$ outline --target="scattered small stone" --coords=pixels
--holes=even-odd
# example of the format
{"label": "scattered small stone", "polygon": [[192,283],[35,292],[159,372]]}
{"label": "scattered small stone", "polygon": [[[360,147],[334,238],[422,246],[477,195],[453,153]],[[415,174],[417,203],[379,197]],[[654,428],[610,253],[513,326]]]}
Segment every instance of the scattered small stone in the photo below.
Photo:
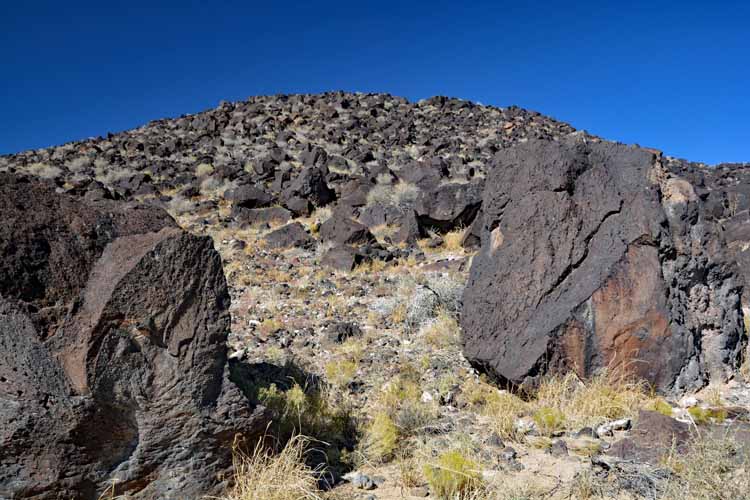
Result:
{"label": "scattered small stone", "polygon": [[423,498],[429,496],[430,492],[428,487],[426,486],[422,486],[418,487],[415,487],[411,488],[410,493],[411,496]]}
{"label": "scattered small stone", "polygon": [[578,438],[597,438],[597,436],[594,430],[590,427],[584,427],[575,433],[573,437]]}
{"label": "scattered small stone", "polygon": [[344,475],[343,479],[350,482],[354,487],[358,489],[371,490],[376,488],[377,486],[376,482],[373,479],[362,473],[357,471],[358,472],[351,472]]}
{"label": "scattered small stone", "polygon": [[599,438],[607,436],[612,436],[614,431],[628,430],[631,426],[631,418],[625,418],[605,423],[596,428],[596,433]]}
{"label": "scattered small stone", "polygon": [[680,402],[680,406],[684,408],[688,408],[697,406],[698,405],[698,401],[696,397],[692,396],[690,396],[683,398]]}
{"label": "scattered small stone", "polygon": [[517,453],[515,449],[509,446],[506,446],[501,453],[501,457],[505,460],[507,461],[511,461],[515,459],[517,457]]}
{"label": "scattered small stone", "polygon": [[505,444],[504,443],[500,437],[496,432],[493,432],[489,438],[487,443],[491,446],[499,448],[505,448]]}
{"label": "scattered small stone", "polygon": [[552,456],[557,457],[567,456],[569,454],[567,445],[565,441],[561,439],[557,440],[554,440],[551,445],[548,451]]}

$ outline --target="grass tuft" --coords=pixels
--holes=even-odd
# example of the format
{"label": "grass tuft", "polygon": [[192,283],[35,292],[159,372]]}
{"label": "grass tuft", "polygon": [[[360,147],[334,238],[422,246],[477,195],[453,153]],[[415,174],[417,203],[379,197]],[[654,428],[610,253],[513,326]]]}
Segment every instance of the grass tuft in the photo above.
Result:
{"label": "grass tuft", "polygon": [[481,475],[478,464],[458,451],[448,451],[439,456],[437,462],[424,465],[424,473],[432,492],[439,498],[447,500],[470,498],[482,487]]}
{"label": "grass tuft", "polygon": [[307,437],[296,436],[289,440],[279,454],[264,446],[264,440],[260,440],[250,454],[244,454],[235,447],[234,460],[234,486],[222,500],[321,500],[317,484],[317,472],[305,464],[305,451],[308,445]]}

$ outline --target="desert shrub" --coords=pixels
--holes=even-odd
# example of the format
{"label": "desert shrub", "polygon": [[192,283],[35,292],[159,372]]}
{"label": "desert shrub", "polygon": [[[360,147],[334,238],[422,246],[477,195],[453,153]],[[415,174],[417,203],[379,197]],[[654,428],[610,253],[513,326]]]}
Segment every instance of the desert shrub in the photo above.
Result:
{"label": "desert shrub", "polygon": [[90,158],[86,156],[82,156],[71,159],[64,164],[68,170],[74,173],[80,172],[91,166],[92,162]]}
{"label": "desert shrub", "polygon": [[275,453],[260,440],[251,453],[246,454],[235,448],[234,455],[234,485],[222,500],[318,500],[322,498],[318,489],[318,472],[305,464],[305,455],[308,443],[306,437],[296,436],[289,440],[279,453]]}
{"label": "desert shrub", "polygon": [[219,197],[224,196],[225,192],[236,187],[236,183],[225,180],[220,180],[214,177],[208,176],[202,180],[199,188],[202,195],[208,197]]}
{"label": "desert shrub", "polygon": [[563,429],[565,419],[565,415],[558,409],[546,407],[538,408],[533,415],[533,419],[540,433],[546,436],[550,436]]}
{"label": "desert shrub", "polygon": [[605,498],[605,492],[600,483],[590,470],[584,470],[577,473],[574,477],[569,488],[569,498],[574,498],[577,500],[593,500],[603,498]]}
{"label": "desert shrub", "polygon": [[390,460],[396,452],[400,437],[400,431],[391,417],[386,412],[377,412],[365,432],[364,443],[365,454],[372,460],[384,462]]}
{"label": "desert shrub", "polygon": [[325,365],[325,369],[326,377],[330,383],[339,388],[344,388],[352,382],[357,371],[357,362],[353,360],[333,360]]}
{"label": "desert shrub", "polygon": [[419,375],[417,369],[409,364],[405,364],[398,375],[385,384],[375,403],[375,409],[377,418],[372,421],[365,434],[365,454],[373,460],[386,461],[393,458],[392,451],[386,453],[390,448],[391,431],[395,432],[396,443],[417,435],[438,417],[435,403],[421,401],[422,391],[419,384]]}
{"label": "desert shrub", "polygon": [[458,451],[449,451],[440,455],[435,463],[424,465],[424,473],[432,492],[439,498],[449,500],[468,498],[482,487],[481,475],[478,464]]}
{"label": "desert shrub", "polygon": [[400,435],[407,436],[415,434],[435,419],[436,411],[433,405],[421,401],[422,390],[419,384],[419,376],[415,368],[410,365],[406,365],[400,374],[387,383],[377,402],[378,406],[391,417],[399,429]]}
{"label": "desert shrub", "polygon": [[688,409],[688,413],[697,425],[706,425],[713,422],[720,423],[726,419],[727,415],[727,411],[722,408],[703,408],[699,406],[695,406]]}
{"label": "desert shrub", "polygon": [[462,243],[464,235],[466,231],[464,228],[457,228],[442,235],[443,240],[445,249],[451,251],[462,251],[463,247]]}
{"label": "desert shrub", "polygon": [[655,398],[646,408],[659,413],[666,416],[672,416],[673,410],[671,405],[661,398]]}
{"label": "desert shrub", "polygon": [[264,335],[267,336],[279,331],[283,328],[283,324],[278,319],[272,318],[267,318],[262,321],[258,327],[259,332]]}
{"label": "desert shrub", "polygon": [[117,167],[104,163],[95,164],[95,169],[94,171],[96,180],[106,185],[111,185],[122,179],[132,176],[139,172],[126,167]]}
{"label": "desert shrub", "polygon": [[34,163],[26,166],[25,170],[32,175],[42,178],[47,179],[54,179],[58,177],[62,172],[60,168],[56,166],[43,163]]}
{"label": "desert shrub", "polygon": [[180,215],[191,212],[195,209],[196,204],[193,202],[180,195],[175,195],[169,202],[167,206],[167,210],[172,216]]}
{"label": "desert shrub", "polygon": [[443,348],[457,345],[459,340],[459,326],[455,317],[442,310],[438,312],[437,317],[425,323],[420,329],[420,333],[424,338],[425,342],[430,345],[439,348]]}
{"label": "desert shrub", "polygon": [[438,299],[438,308],[456,316],[460,313],[462,302],[462,297],[465,286],[465,282],[460,276],[446,273],[432,273],[425,276],[426,284],[436,295]]}
{"label": "desert shrub", "polygon": [[411,300],[406,307],[406,326],[408,331],[416,330],[428,321],[435,317],[438,301],[437,297],[433,291],[423,287],[418,287],[414,292]]}
{"label": "desert shrub", "polygon": [[528,404],[517,396],[506,391],[504,392],[496,392],[488,399],[483,411],[487,415],[491,417],[491,426],[494,432],[503,439],[515,441],[522,441],[524,437],[517,424],[519,418],[528,411]]}
{"label": "desert shrub", "polygon": [[379,205],[395,207],[402,211],[407,211],[413,207],[419,195],[420,191],[417,186],[403,182],[392,183],[390,175],[382,174],[377,177],[376,185],[367,193],[367,206]]}
{"label": "desert shrub", "polygon": [[423,477],[420,469],[418,459],[405,453],[400,455],[399,455],[396,461],[396,465],[398,472],[399,483],[402,488],[412,488],[423,484]]}
{"label": "desert shrub", "polygon": [[339,401],[333,402],[331,395],[322,388],[314,387],[304,388],[295,382],[290,388],[285,391],[279,390],[276,384],[272,384],[267,387],[261,387],[258,391],[258,398],[261,403],[272,411],[274,415],[270,429],[271,433],[280,440],[284,442],[299,434],[303,434],[337,448],[341,448],[350,445],[356,432],[356,427],[349,408],[345,401]]}
{"label": "desert shrub", "polygon": [[196,168],[195,173],[196,177],[202,177],[207,176],[214,173],[214,168],[212,165],[204,163],[200,163]]}

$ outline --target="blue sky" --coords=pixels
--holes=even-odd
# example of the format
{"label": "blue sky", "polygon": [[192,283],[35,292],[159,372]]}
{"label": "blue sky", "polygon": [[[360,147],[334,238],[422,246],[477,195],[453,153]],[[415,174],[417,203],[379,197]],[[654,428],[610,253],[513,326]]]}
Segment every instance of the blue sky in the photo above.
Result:
{"label": "blue sky", "polygon": [[452,2],[415,0],[410,2],[188,2],[5,2],[0,5],[0,153],[15,152],[128,129],[154,119],[195,112],[252,95],[336,90],[386,92],[415,100],[435,95],[447,95],[502,106],[514,104],[541,112],[608,139],[660,148],[668,154],[703,162],[750,161],[750,35],[750,2],[593,2]]}

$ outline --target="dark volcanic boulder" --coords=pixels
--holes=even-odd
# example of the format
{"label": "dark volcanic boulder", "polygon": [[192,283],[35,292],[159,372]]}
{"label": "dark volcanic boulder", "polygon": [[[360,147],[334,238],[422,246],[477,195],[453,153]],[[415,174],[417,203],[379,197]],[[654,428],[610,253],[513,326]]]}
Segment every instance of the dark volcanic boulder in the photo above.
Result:
{"label": "dark volcanic boulder", "polygon": [[107,200],[88,202],[79,197],[55,193],[54,186],[0,174],[0,313],[0,498],[59,498],[96,499],[105,491],[147,499],[196,498],[221,491],[220,477],[231,469],[231,443],[236,434],[256,435],[267,422],[261,407],[251,405],[228,377],[226,338],[229,328],[229,297],[220,258],[209,238],[185,234],[161,209],[121,204]]}
{"label": "dark volcanic boulder", "polygon": [[650,463],[656,466],[671,453],[685,454],[689,452],[689,443],[694,436],[691,435],[689,425],[657,412],[641,410],[633,428],[628,432],[628,436],[614,443],[611,448],[607,450],[607,455],[640,463]]}
{"label": "dark volcanic boulder", "polygon": [[321,259],[321,264],[331,268],[346,272],[351,271],[366,260],[368,258],[356,249],[346,245],[343,245],[334,247],[325,252]]}
{"label": "dark volcanic boulder", "polygon": [[576,370],[583,378],[607,367],[633,373],[664,391],[701,387],[712,379],[725,380],[737,365],[741,347],[742,319],[740,308],[740,288],[734,265],[726,261],[721,227],[708,219],[691,183],[666,171],[659,156],[650,151],[606,142],[591,142],[570,138],[560,142],[533,140],[497,154],[484,193],[481,250],[473,261],[462,314],[464,352],[468,359],[506,384],[532,383],[547,371]]}
{"label": "dark volcanic boulder", "polygon": [[366,226],[355,221],[348,217],[341,211],[337,209],[329,219],[322,223],[319,230],[322,241],[328,241],[342,245],[354,245],[363,244],[376,241],[374,237]]}
{"label": "dark volcanic boulder", "polygon": [[224,197],[227,200],[232,202],[235,207],[239,207],[247,209],[253,209],[267,206],[273,201],[273,197],[263,190],[251,185],[243,185],[226,193]]}
{"label": "dark volcanic boulder", "polygon": [[327,184],[325,180],[325,173],[321,168],[313,167],[305,167],[297,176],[285,190],[281,193],[280,200],[282,204],[291,210],[296,213],[300,211],[295,206],[289,206],[293,203],[300,203],[296,200],[304,199],[318,207],[326,205],[335,199],[335,193]]}
{"label": "dark volcanic boulder", "polygon": [[271,232],[264,236],[264,240],[269,248],[283,248],[294,247],[309,248],[316,242],[299,222],[292,222],[281,227]]}
{"label": "dark volcanic boulder", "polygon": [[282,207],[271,207],[255,209],[250,209],[239,207],[233,207],[231,214],[232,218],[241,224],[247,224],[251,225],[256,224],[287,223],[292,217],[292,213],[288,210]]}

